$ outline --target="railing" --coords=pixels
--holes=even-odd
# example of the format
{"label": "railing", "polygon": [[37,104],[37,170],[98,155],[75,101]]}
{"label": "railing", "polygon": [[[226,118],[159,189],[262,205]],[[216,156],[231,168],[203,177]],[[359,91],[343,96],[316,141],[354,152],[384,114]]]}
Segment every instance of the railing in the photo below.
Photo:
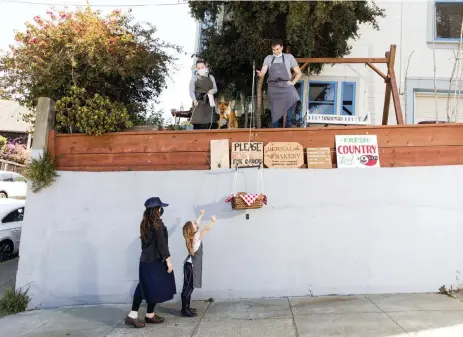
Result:
{"label": "railing", "polygon": [[23,173],[24,169],[25,169],[25,165],[24,165],[9,161],[0,159],[0,171],[7,171],[19,173]]}

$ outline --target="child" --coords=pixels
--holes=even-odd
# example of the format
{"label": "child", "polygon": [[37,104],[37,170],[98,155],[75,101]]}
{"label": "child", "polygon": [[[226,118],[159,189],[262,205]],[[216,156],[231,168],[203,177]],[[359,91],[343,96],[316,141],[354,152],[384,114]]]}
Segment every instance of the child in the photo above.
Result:
{"label": "child", "polygon": [[199,216],[195,221],[187,221],[183,227],[183,233],[187,249],[189,254],[184,263],[184,280],[183,289],[181,294],[182,304],[182,308],[181,313],[183,316],[190,317],[196,316],[196,309],[190,308],[191,296],[194,288],[201,288],[202,284],[202,258],[203,252],[202,247],[202,239],[207,232],[215,225],[216,218],[212,215],[210,224],[208,225],[201,231],[199,227],[201,220],[205,213],[202,209]]}

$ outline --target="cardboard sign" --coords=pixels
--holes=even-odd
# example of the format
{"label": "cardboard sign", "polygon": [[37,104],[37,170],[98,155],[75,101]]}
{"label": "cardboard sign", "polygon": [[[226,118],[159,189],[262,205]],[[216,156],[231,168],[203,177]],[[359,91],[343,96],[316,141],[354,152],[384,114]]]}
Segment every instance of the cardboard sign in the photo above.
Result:
{"label": "cardboard sign", "polygon": [[337,168],[359,168],[380,167],[379,154],[377,140],[377,135],[335,135],[336,143]]}
{"label": "cardboard sign", "polygon": [[211,145],[211,170],[223,168],[230,168],[229,151],[229,139],[224,139],[222,140],[211,140],[210,147]]}
{"label": "cardboard sign", "polygon": [[295,142],[271,142],[264,146],[264,164],[269,168],[300,168],[304,163],[303,147],[299,143]]}
{"label": "cardboard sign", "polygon": [[308,168],[322,169],[331,168],[332,168],[332,162],[330,148],[308,148],[306,149],[307,157],[307,164]]}
{"label": "cardboard sign", "polygon": [[263,165],[263,142],[232,142],[231,161],[231,166],[232,168],[244,166],[254,166],[258,165],[262,167]]}

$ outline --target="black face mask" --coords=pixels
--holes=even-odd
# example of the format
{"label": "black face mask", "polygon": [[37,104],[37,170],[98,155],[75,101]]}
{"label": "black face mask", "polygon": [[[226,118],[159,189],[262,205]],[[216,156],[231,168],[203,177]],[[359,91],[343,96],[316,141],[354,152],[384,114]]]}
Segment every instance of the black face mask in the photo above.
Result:
{"label": "black face mask", "polygon": [[160,209],[160,215],[162,216],[164,212],[164,208],[162,206]]}

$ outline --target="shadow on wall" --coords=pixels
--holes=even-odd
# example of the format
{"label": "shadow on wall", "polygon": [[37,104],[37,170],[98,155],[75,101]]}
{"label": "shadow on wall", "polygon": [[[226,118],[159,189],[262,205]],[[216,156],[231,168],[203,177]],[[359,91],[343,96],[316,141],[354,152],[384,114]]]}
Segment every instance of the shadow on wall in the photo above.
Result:
{"label": "shadow on wall", "polygon": [[99,275],[98,272],[99,268],[97,264],[97,251],[95,248],[93,243],[88,240],[87,237],[82,245],[82,249],[79,253],[82,257],[79,268],[80,270],[79,275],[85,275],[85,277],[79,278],[79,289],[78,294],[89,294],[78,298],[77,297],[76,304],[79,305],[98,304],[101,303],[101,299],[99,295],[101,292],[98,285],[98,279]]}

